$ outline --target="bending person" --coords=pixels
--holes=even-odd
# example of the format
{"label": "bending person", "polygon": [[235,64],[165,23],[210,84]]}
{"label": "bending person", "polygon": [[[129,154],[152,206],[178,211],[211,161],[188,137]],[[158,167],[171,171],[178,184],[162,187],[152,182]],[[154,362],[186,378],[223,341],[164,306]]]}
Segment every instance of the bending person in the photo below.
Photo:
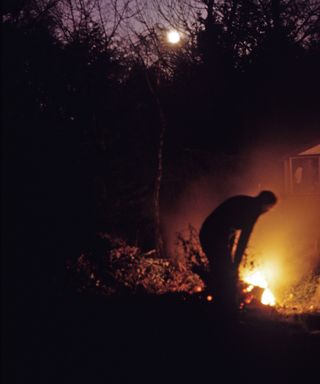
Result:
{"label": "bending person", "polygon": [[[237,300],[236,290],[238,274],[238,269],[241,262],[251,234],[254,226],[260,215],[268,211],[276,204],[277,199],[274,193],[270,191],[263,191],[255,197],[240,195],[229,198],[216,208],[205,220],[200,230],[200,242],[204,252],[206,253],[210,267],[210,272],[205,282],[209,290],[213,292],[215,298],[215,302],[221,306],[225,310],[234,312],[236,310]],[[235,245],[236,231],[240,229],[240,238]]]}

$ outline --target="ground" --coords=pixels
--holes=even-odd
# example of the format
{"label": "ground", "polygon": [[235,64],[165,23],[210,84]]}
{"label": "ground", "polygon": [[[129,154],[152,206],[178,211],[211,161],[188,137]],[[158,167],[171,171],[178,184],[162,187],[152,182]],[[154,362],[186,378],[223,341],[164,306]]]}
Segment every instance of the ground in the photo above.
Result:
{"label": "ground", "polygon": [[102,297],[70,294],[57,296],[43,303],[41,307],[17,321],[12,332],[7,333],[8,359],[4,373],[4,383],[115,383],[227,383],[231,382],[244,383],[270,383],[317,382],[320,345],[320,337],[316,333],[312,334],[293,324],[271,321],[267,319],[250,317],[242,318],[236,325],[228,324],[225,319],[219,320],[213,304],[200,302],[185,302],[178,295],[148,296],[141,298],[119,298],[107,299]]}

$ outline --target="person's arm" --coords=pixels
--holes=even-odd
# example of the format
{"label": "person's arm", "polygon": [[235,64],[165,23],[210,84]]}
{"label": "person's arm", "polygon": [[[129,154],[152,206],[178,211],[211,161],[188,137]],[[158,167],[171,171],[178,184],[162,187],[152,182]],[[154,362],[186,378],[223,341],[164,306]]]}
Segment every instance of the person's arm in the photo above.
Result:
{"label": "person's arm", "polygon": [[255,221],[253,221],[253,222],[241,231],[240,237],[237,246],[234,259],[234,266],[236,270],[237,270],[241,262],[251,234],[255,223]]}

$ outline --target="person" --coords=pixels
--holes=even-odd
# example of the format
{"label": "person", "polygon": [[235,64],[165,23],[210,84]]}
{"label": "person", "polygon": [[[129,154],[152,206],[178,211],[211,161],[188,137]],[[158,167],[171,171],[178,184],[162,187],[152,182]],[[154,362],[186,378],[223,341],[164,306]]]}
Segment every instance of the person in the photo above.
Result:
{"label": "person", "polygon": [[[238,269],[241,262],[251,234],[255,224],[260,215],[270,210],[277,203],[277,198],[273,192],[269,191],[262,191],[255,197],[240,195],[229,198],[216,208],[205,220],[200,230],[199,237],[202,248],[208,258],[210,271],[205,280],[208,290],[213,293],[214,300],[223,310],[235,313],[237,306],[237,289]],[[236,242],[237,233],[240,233]]]}

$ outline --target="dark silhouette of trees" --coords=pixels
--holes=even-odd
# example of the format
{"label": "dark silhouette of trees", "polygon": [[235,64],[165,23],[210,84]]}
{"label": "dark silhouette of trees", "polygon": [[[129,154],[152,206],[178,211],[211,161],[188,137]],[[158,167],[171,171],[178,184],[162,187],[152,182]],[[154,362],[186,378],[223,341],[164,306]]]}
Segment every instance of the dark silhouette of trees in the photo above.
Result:
{"label": "dark silhouette of trees", "polygon": [[[257,138],[256,128],[261,122],[299,118],[317,119],[319,96],[319,18],[320,6],[318,0],[207,1],[203,0],[179,2],[153,0],[145,7],[142,1],[117,2],[113,1],[44,0],[38,1],[17,0],[3,2],[3,100],[6,173],[9,200],[26,219],[32,214],[38,230],[44,213],[43,206],[49,207],[47,222],[62,222],[59,231],[62,238],[72,227],[73,245],[79,241],[78,233],[92,233],[102,228],[150,248],[154,246],[154,208],[153,199],[159,166],[159,137],[161,142],[161,125],[165,119],[166,135],[162,147],[164,180],[175,162],[175,155],[187,149],[234,155],[240,153],[244,145]],[[175,28],[183,33],[180,45],[173,47],[166,42],[167,28]],[[285,137],[289,131],[276,132],[271,123],[268,134]],[[81,236],[81,242],[88,243],[91,235]],[[42,202],[31,208],[36,195]],[[67,211],[70,221],[62,219]],[[74,249],[75,254],[79,252],[79,244]],[[163,121],[159,117],[159,102]],[[156,199],[161,202],[161,192]]]}

